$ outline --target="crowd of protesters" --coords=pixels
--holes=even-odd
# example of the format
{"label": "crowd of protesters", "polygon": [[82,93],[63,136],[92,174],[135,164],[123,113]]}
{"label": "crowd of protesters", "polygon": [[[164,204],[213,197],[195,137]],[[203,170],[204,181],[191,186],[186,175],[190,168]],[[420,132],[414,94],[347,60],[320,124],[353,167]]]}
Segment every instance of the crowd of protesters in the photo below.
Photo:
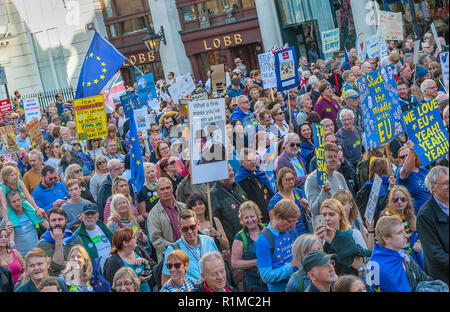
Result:
{"label": "crowd of protesters", "polygon": [[[32,145],[25,123],[20,91],[14,92],[13,111],[4,112],[0,126],[12,125],[20,148],[16,153],[7,153],[5,142],[0,142],[1,161],[0,216],[0,291],[33,292],[44,291],[81,292],[231,292],[256,291],[269,292],[448,291],[449,261],[449,187],[448,154],[430,166],[423,167],[414,149],[414,144],[404,133],[384,146],[369,151],[365,139],[360,100],[356,82],[358,78],[383,66],[393,65],[402,111],[406,112],[424,102],[436,97],[444,124],[449,129],[448,85],[444,85],[439,54],[432,32],[423,25],[425,31],[417,65],[413,63],[413,34],[406,34],[403,42],[387,41],[388,57],[368,59],[361,63],[354,48],[349,50],[349,60],[343,61],[340,56],[312,60],[303,55],[299,56],[299,73],[305,85],[283,92],[264,88],[260,71],[246,67],[241,59],[235,59],[235,67],[227,72],[228,91],[220,94],[212,92],[210,80],[196,79],[196,94],[208,92],[209,98],[225,97],[226,107],[226,158],[228,162],[228,178],[212,183],[209,195],[206,184],[191,184],[190,157],[186,143],[203,145],[187,135],[187,122],[170,96],[168,86],[176,81],[175,75],[157,82],[160,111],[148,110],[155,118],[148,131],[139,132],[139,141],[144,161],[145,184],[137,193],[130,170],[130,152],[129,122],[120,103],[107,116],[108,136],[87,141],[78,139],[72,99],[63,100],[61,93],[42,111],[40,123],[43,139],[40,145]],[[323,124],[328,179],[324,185],[318,185],[312,123]],[[276,192],[270,188],[264,164],[264,152],[275,143],[278,153],[274,168]],[[372,223],[364,217],[375,175],[383,179]],[[439,39],[444,52],[449,50],[446,40],[442,35]],[[323,215],[324,224],[316,226],[315,219]],[[374,273],[379,281],[370,282]]]}

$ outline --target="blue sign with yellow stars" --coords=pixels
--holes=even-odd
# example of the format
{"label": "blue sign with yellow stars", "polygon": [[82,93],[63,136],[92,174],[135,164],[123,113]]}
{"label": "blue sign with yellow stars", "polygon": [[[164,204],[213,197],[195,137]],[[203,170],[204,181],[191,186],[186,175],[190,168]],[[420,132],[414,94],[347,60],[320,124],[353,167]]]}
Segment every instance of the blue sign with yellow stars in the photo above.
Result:
{"label": "blue sign with yellow stars", "polygon": [[448,154],[449,150],[449,136],[443,123],[440,112],[437,100],[435,98],[431,100],[418,105],[418,106],[402,115],[406,128],[409,139],[415,144],[414,149],[421,162],[422,166],[426,166],[438,160]]}
{"label": "blue sign with yellow stars", "polygon": [[78,81],[75,99],[98,95],[110,79],[120,68],[126,59],[111,43],[95,32],[93,39],[85,57]]}

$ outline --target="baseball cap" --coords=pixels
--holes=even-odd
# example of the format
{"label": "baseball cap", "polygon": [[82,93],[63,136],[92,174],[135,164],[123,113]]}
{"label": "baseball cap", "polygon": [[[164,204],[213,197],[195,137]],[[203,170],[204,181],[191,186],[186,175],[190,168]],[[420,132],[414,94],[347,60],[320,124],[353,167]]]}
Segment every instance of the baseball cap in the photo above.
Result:
{"label": "baseball cap", "polygon": [[327,254],[322,251],[315,250],[305,254],[307,255],[303,258],[302,265],[305,272],[306,273],[307,273],[317,266],[321,266],[325,264],[331,259],[336,259],[336,255],[334,254]]}
{"label": "baseball cap", "polygon": [[429,72],[430,71],[426,68],[422,66],[418,65],[416,67],[416,78],[419,79],[420,79],[426,76]]}
{"label": "baseball cap", "polygon": [[358,98],[359,96],[358,92],[357,91],[353,89],[348,89],[350,90],[345,91],[343,98],[343,99],[352,98]]}
{"label": "baseball cap", "polygon": [[83,206],[83,213],[90,212],[98,212],[98,210],[97,205],[92,203],[89,203]]}

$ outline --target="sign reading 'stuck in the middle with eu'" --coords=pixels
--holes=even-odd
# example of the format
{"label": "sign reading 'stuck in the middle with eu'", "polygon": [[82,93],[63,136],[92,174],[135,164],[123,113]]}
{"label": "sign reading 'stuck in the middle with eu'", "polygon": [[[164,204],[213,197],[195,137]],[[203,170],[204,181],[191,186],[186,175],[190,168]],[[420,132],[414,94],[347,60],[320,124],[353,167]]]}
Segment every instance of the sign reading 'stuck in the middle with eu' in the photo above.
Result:
{"label": "sign reading 'stuck in the middle with eu'", "polygon": [[449,136],[446,130],[441,117],[438,103],[435,97],[434,99],[421,104],[404,114],[403,117],[406,127],[408,138],[415,144],[414,149],[421,162],[422,166],[426,166],[434,162],[448,154],[449,150]]}
{"label": "sign reading 'stuck in the middle with eu'", "polygon": [[394,74],[394,68],[390,65],[371,72],[358,79],[357,83],[360,96],[367,146],[370,151],[390,141],[404,132],[401,120],[402,110],[399,101]]}

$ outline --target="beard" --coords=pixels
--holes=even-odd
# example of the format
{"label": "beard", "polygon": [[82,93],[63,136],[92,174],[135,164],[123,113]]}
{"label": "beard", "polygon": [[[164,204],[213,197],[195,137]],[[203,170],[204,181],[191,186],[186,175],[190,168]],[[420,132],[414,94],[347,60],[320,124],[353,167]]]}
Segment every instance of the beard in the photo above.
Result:
{"label": "beard", "polygon": [[62,225],[57,225],[54,227],[50,226],[50,230],[58,229],[58,228],[62,230],[64,232],[65,232],[66,226],[67,225],[61,226]]}

